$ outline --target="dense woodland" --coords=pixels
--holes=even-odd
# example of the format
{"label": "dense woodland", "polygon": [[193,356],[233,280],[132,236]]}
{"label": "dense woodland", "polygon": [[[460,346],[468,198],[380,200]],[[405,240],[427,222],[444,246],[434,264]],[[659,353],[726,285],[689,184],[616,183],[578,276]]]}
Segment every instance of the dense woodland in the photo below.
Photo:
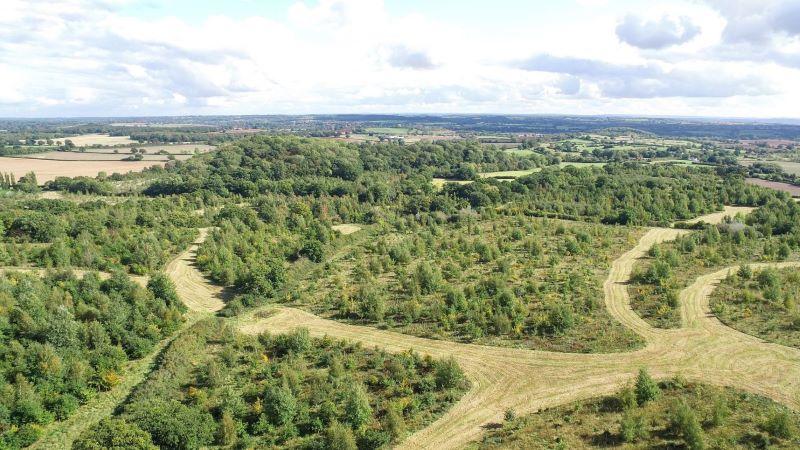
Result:
{"label": "dense woodland", "polygon": [[183,304],[179,300],[170,280],[162,275],[153,276],[145,289],[118,272],[103,282],[95,272],[79,278],[67,271],[54,273],[41,277],[35,274],[11,273],[0,274],[0,448],[21,448],[33,443],[38,437],[44,425],[67,417],[99,392],[113,388],[122,379],[124,362],[144,356],[151,351],[156,342],[174,332],[182,321]]}
{"label": "dense woodland", "polygon": [[62,200],[36,199],[19,200],[11,198],[0,198],[0,266],[35,266],[65,268],[70,266],[107,271],[124,269],[134,274],[148,274],[161,268],[171,256],[187,246],[194,239],[197,227],[203,224],[203,217],[195,212],[196,205],[190,201],[166,199],[151,200],[143,199],[132,199],[113,204],[100,200],[78,203]]}
{"label": "dense woodland", "polygon": [[121,433],[131,438],[121,444],[147,448],[154,444],[161,448],[190,449],[211,445],[239,448],[268,447],[345,450],[381,448],[403,439],[408,433],[432,421],[460,396],[467,385],[457,364],[449,360],[432,360],[409,352],[394,354],[364,348],[339,340],[310,338],[307,330],[302,329],[286,335],[242,336],[221,320],[208,320],[196,325],[170,345],[163,356],[161,365],[133,394],[118,417],[102,422],[83,434],[73,447],[77,450],[107,448],[112,442],[121,445],[114,435]]}

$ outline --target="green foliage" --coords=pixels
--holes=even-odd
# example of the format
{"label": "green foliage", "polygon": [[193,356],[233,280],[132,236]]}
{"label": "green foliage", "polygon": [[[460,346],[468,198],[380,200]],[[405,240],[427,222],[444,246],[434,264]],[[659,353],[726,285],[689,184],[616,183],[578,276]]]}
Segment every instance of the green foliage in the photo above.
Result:
{"label": "green foliage", "polygon": [[372,417],[372,409],[370,405],[369,398],[363,386],[359,384],[353,384],[347,392],[344,407],[344,420],[352,426],[352,428],[357,430],[366,425]]}
{"label": "green foliage", "polygon": [[783,408],[776,408],[771,414],[768,419],[764,422],[763,427],[769,434],[775,437],[783,439],[789,439],[793,437],[795,433],[795,427],[788,411]]}
{"label": "green foliage", "polygon": [[121,419],[112,418],[110,419],[104,419],[84,432],[72,445],[73,450],[157,450],[156,446],[152,444],[151,438],[150,434],[140,428],[136,425]]}
{"label": "green foliage", "polygon": [[357,450],[357,447],[353,431],[350,427],[345,426],[335,421],[333,421],[326,430],[324,436],[324,445],[326,450]]}
{"label": "green foliage", "polygon": [[151,434],[153,443],[162,448],[168,448],[186,450],[199,448],[212,442],[215,428],[213,417],[208,413],[182,404],[175,400],[150,399],[131,405],[127,410],[126,418]]}
{"label": "green foliage", "polygon": [[0,276],[0,381],[3,387],[0,399],[0,414],[0,442],[11,448],[19,447],[22,437],[38,434],[36,426],[67,418],[84,402],[101,390],[109,389],[116,384],[126,362],[149,353],[155,344],[174,330],[182,320],[181,313],[171,301],[139,286],[119,272],[103,282],[95,273],[88,273],[80,279],[70,272],[59,272],[40,277],[28,274],[8,273]]}
{"label": "green foliage", "polygon": [[658,384],[654,381],[645,368],[641,368],[635,382],[635,388],[636,400],[639,405],[642,405],[650,401],[656,400],[660,396],[661,392]]}
{"label": "green foliage", "polygon": [[800,276],[796,268],[768,269],[751,272],[749,276],[743,277],[740,272],[723,280],[715,291],[711,294],[710,303],[713,312],[726,324],[743,332],[774,342],[789,346],[800,347],[800,307],[797,302],[800,297]]}
{"label": "green foliage", "polygon": [[689,405],[681,401],[674,407],[670,417],[670,431],[683,439],[688,450],[702,450],[706,448],[703,431],[699,421],[695,413]]}
{"label": "green foliage", "polygon": [[[684,448],[691,449],[714,448],[757,448],[792,449],[800,448],[800,439],[795,432],[781,437],[769,433],[767,423],[782,423],[794,431],[800,423],[800,416],[767,398],[727,388],[672,381],[663,383],[662,396],[639,407],[635,403],[629,408],[619,408],[620,398],[627,398],[632,391],[629,387],[615,395],[576,402],[519,417],[487,432],[481,441],[467,447],[472,450],[511,448],[538,449],[567,448],[603,449],[613,447],[645,449],[658,448]],[[713,425],[715,415],[722,415],[726,418]]]}
{"label": "green foliage", "polygon": [[462,386],[464,382],[464,375],[460,367],[453,357],[442,361],[435,364],[435,379],[437,387],[444,389],[453,389]]}
{"label": "green foliage", "polygon": [[[64,268],[72,266],[107,271],[126,269],[135,274],[151,273],[161,268],[174,254],[188,246],[196,234],[195,228],[203,223],[203,219],[194,212],[194,207],[190,202],[165,200],[150,201],[133,199],[113,205],[98,201],[79,204],[63,200],[20,200],[0,198],[0,246],[5,242],[13,251],[9,260],[0,262],[6,265],[24,265],[31,262],[39,266]],[[49,244],[32,246],[28,243]]]}
{"label": "green foliage", "polygon": [[623,441],[627,443],[633,443],[643,439],[647,438],[648,434],[647,424],[642,414],[631,410],[624,412],[620,425],[620,434]]}
{"label": "green foliage", "polygon": [[[158,367],[133,392],[115,417],[137,426],[152,435],[152,443],[162,448],[196,448],[210,445],[253,447],[316,446],[321,443],[327,448],[380,448],[431,422],[459,397],[466,387],[463,383],[453,388],[438,387],[435,380],[440,362],[411,353],[394,354],[376,350],[368,350],[343,341],[310,338],[307,330],[301,329],[287,335],[242,336],[221,319],[201,321],[176,338],[164,352]],[[101,439],[87,431],[84,439]]]}

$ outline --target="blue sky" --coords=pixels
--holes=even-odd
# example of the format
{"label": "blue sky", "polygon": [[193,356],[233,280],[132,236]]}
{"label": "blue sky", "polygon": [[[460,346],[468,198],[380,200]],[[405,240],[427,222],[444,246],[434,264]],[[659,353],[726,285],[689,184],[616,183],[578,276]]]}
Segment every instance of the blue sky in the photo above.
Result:
{"label": "blue sky", "polygon": [[0,12],[0,116],[104,116],[196,114],[345,113],[429,112],[440,113],[616,114],[749,117],[800,117],[800,4],[800,0],[563,0],[426,1],[364,0],[202,0],[2,0]]}

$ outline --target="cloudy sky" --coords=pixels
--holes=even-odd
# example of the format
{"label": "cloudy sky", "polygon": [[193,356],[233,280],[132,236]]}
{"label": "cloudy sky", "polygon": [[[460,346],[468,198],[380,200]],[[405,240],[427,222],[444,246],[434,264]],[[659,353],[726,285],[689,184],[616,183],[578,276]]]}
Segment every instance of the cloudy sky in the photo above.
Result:
{"label": "cloudy sky", "polygon": [[732,117],[800,118],[800,0],[491,0],[224,0],[0,0],[0,117],[311,113],[530,113],[665,115]]}

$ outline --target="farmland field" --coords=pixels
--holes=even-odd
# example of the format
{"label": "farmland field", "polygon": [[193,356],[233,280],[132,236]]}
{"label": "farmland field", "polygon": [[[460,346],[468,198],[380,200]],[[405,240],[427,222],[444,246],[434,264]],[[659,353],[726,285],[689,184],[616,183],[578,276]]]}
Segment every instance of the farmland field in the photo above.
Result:
{"label": "farmland field", "polygon": [[[32,154],[21,157],[14,157],[20,159],[36,159],[58,161],[121,161],[131,156],[131,153],[125,152],[114,153],[106,150],[105,152],[61,152],[57,151]],[[154,153],[148,153],[143,155],[143,161],[167,161],[168,155],[161,155]],[[192,155],[182,154],[175,154],[175,158],[179,160],[189,159]]]}
{"label": "farmland field", "polygon": [[163,165],[165,162],[151,161],[61,161],[0,157],[0,172],[11,173],[20,176],[32,171],[36,173],[38,182],[42,183],[53,180],[57,177],[64,176],[70,177],[83,176],[96,177],[101,171],[109,174],[118,173],[137,172],[155,165]]}
{"label": "farmland field", "polygon": [[84,134],[86,135],[73,136],[55,139],[56,142],[62,143],[66,140],[71,140],[75,146],[79,147],[96,145],[109,146],[132,144],[136,144],[136,142],[130,139],[129,136],[112,136],[105,134]]}
{"label": "farmland field", "polygon": [[[147,154],[153,155],[163,151],[172,154],[181,154],[190,155],[194,154],[196,150],[203,153],[213,150],[215,146],[203,144],[174,144],[170,145],[136,145],[132,148],[146,149]],[[123,148],[116,148],[112,149],[106,148],[87,148],[85,152],[88,153],[114,153],[115,149],[120,154],[130,153],[131,147],[127,147]]]}
{"label": "farmland field", "polygon": [[757,178],[749,178],[746,180],[748,184],[756,185],[788,193],[789,194],[794,197],[800,197],[800,186],[797,186],[787,183],[778,182],[765,180]]}

